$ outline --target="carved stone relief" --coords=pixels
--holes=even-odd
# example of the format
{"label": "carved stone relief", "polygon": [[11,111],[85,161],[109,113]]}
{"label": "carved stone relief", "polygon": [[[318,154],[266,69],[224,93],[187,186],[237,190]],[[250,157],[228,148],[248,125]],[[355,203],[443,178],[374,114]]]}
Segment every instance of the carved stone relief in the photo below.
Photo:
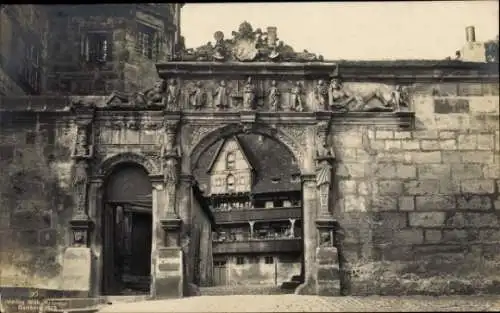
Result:
{"label": "carved stone relief", "polygon": [[172,61],[220,61],[218,62],[231,61],[249,62],[256,61],[270,61],[275,62],[279,61],[298,62],[309,62],[322,61],[323,57],[309,52],[305,50],[301,52],[295,52],[293,48],[278,40],[276,27],[268,27],[265,33],[259,28],[255,30],[247,21],[241,23],[237,31],[233,31],[231,39],[225,39],[224,34],[220,31],[214,32],[214,45],[210,42],[203,46],[193,49],[186,49],[182,46],[172,57]]}

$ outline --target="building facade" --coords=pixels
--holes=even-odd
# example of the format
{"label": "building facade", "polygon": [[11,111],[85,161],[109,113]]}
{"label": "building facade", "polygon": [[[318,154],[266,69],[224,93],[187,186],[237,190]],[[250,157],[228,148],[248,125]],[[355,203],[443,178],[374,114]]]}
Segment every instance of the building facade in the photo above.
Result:
{"label": "building facade", "polygon": [[274,140],[261,136],[247,134],[231,137],[221,140],[208,149],[200,160],[195,176],[200,185],[206,188],[206,196],[212,209],[217,225],[213,240],[214,264],[214,285],[253,284],[270,284],[279,285],[295,276],[301,276],[302,233],[301,224],[302,198],[301,191],[300,170],[294,157],[285,146]]}
{"label": "building facade", "polygon": [[[99,95],[37,96],[4,96],[0,98],[2,167],[11,174],[1,176],[1,274],[3,286],[37,287],[94,296],[141,291],[148,285],[152,297],[177,297],[189,294],[191,287],[253,276],[252,271],[265,273],[258,280],[267,281],[272,270],[264,270],[266,256],[279,257],[300,254],[300,285],[294,291],[299,294],[378,294],[498,292],[498,258],[500,215],[498,64],[453,60],[431,61],[328,61],[310,52],[298,52],[278,39],[276,27],[255,30],[245,21],[230,39],[216,31],[216,43],[193,49],[176,49],[169,61],[156,63],[156,74],[144,79],[159,80],[143,89]],[[211,268],[222,267],[222,260],[210,256],[232,256],[237,264],[239,256],[257,252],[265,260],[256,268],[234,268],[226,278]],[[254,239],[265,220],[272,226],[283,225],[283,233],[294,237],[281,240],[253,240],[240,244],[244,237],[233,230],[240,227]],[[245,145],[258,145],[261,135],[264,145],[287,147],[290,158],[266,160],[267,155]],[[233,241],[212,244],[212,224],[224,225],[229,236],[234,231]],[[260,165],[277,163],[288,168],[275,172]],[[145,260],[135,256],[151,253],[149,278]],[[260,175],[271,182],[259,191]],[[290,186],[274,191],[272,186],[282,186],[285,182]],[[293,267],[288,273],[297,277],[298,268]],[[221,204],[227,211],[216,210]]]}

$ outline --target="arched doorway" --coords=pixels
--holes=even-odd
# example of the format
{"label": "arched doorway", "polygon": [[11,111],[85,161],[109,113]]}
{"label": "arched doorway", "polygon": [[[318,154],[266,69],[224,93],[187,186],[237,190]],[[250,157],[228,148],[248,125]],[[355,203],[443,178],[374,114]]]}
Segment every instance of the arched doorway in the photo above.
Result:
{"label": "arched doorway", "polygon": [[274,285],[278,288],[284,286],[289,293],[300,284],[303,264],[302,191],[300,166],[298,160],[286,145],[270,136],[256,133],[235,133],[222,136],[206,145],[201,152],[198,146],[193,154],[196,159],[192,160],[192,172],[204,194],[215,217],[216,227],[212,246],[214,263],[213,272],[213,282],[214,286],[229,285],[252,285],[252,287]]}
{"label": "arched doorway", "polygon": [[147,172],[142,166],[134,163],[121,163],[113,168],[104,181],[104,191],[102,217],[103,259],[102,292],[106,295],[148,294],[150,289],[152,232],[152,185]]}

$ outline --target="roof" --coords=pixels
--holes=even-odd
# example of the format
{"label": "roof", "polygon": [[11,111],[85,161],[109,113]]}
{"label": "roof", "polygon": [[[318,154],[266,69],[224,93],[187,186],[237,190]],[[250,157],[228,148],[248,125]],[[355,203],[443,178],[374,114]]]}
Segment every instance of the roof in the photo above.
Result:
{"label": "roof", "polygon": [[217,149],[207,170],[207,173],[209,173],[217,160],[218,160],[219,155],[225,145],[225,143],[229,140],[235,140],[240,151],[242,151],[244,157],[246,161],[249,165],[252,171],[254,168],[252,163],[248,157],[248,151],[246,151],[240,140],[237,136],[231,136],[233,137],[228,137],[222,140],[219,145]]}
{"label": "roof", "polygon": [[[254,170],[254,184],[251,192],[255,194],[267,193],[297,191],[301,191],[301,184],[300,180],[293,180],[293,175],[300,175],[300,170],[298,166],[294,161],[294,156],[283,144],[279,143],[273,139],[254,134],[244,134],[235,136],[245,155]],[[210,169],[226,139],[222,139],[209,147],[201,157],[193,171],[195,177],[201,187],[206,190],[209,185],[210,180],[207,168]]]}

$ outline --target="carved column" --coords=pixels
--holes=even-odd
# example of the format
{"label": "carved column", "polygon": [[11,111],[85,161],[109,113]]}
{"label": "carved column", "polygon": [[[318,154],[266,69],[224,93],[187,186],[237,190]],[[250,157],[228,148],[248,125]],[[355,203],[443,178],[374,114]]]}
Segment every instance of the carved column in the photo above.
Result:
{"label": "carved column", "polygon": [[74,246],[89,246],[89,232],[92,226],[92,222],[88,215],[87,208],[87,197],[89,178],[88,167],[89,169],[89,161],[93,155],[93,147],[90,142],[89,138],[91,133],[91,126],[94,110],[90,107],[81,107],[74,110],[76,114],[75,123],[77,127],[77,133],[74,147],[72,152],[73,166],[72,185],[74,204],[73,216],[70,222],[72,234],[71,237],[71,244]]}
{"label": "carved column", "polygon": [[172,112],[165,112],[164,123],[165,130],[162,150],[162,167],[163,173],[152,179],[153,185],[153,207],[157,209],[157,218],[154,217],[154,231],[158,239],[158,246],[153,245],[154,257],[154,274],[152,278],[151,289],[151,293],[154,298],[182,297],[185,283],[185,262],[181,247],[180,236],[182,221],[178,214],[176,208],[178,184],[179,180],[179,160],[180,156],[177,147],[177,133],[180,117],[180,115]]}
{"label": "carved column", "polygon": [[301,275],[304,280],[304,283],[296,289],[295,294],[308,295],[315,294],[314,288],[315,284],[315,253],[316,240],[314,223],[316,215],[316,177],[314,173],[307,173],[302,174],[303,204],[303,240],[304,244],[303,259],[303,264],[301,272]]}
{"label": "carved column", "polygon": [[317,127],[318,141],[316,155],[317,168],[316,177],[316,184],[318,191],[319,206],[316,224],[319,234],[320,245],[326,244],[333,247],[334,228],[336,223],[330,210],[332,187],[333,163],[335,160],[335,154],[330,143],[328,141],[330,123],[325,121],[319,123]]}
{"label": "carved column", "polygon": [[328,140],[330,122],[320,122],[317,127],[319,143],[317,145],[316,159],[317,163],[316,184],[319,200],[318,213],[316,221],[316,225],[318,232],[318,237],[319,245],[316,251],[316,293],[319,295],[325,295],[336,296],[340,295],[340,282],[338,258],[338,252],[335,246],[335,232],[337,228],[337,222],[334,218],[330,208],[332,189],[333,162],[335,161],[335,154]]}
{"label": "carved column", "polygon": [[254,237],[254,227],[255,221],[249,221],[250,231],[250,239],[253,239]]}
{"label": "carved column", "polygon": [[166,117],[164,121],[165,131],[164,137],[163,154],[164,191],[166,197],[165,210],[161,216],[160,222],[165,233],[166,237],[164,243],[168,246],[179,246],[179,237],[181,221],[176,211],[176,191],[179,178],[179,155],[178,150],[176,147],[176,140],[177,130],[179,122],[178,118],[173,119],[169,119]]}
{"label": "carved column", "polygon": [[290,224],[290,235],[293,239],[295,236],[295,225],[296,219],[289,218]]}

